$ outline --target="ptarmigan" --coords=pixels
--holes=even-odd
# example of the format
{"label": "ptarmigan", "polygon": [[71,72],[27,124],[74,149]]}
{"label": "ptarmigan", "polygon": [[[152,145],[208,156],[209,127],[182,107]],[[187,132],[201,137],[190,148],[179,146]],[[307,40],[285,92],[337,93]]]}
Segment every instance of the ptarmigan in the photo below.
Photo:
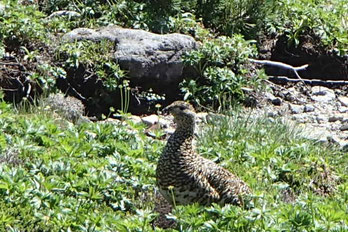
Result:
{"label": "ptarmigan", "polygon": [[197,202],[202,205],[208,205],[214,202],[223,205],[225,204],[244,205],[244,196],[249,195],[251,192],[247,184],[230,172],[212,161],[202,157],[196,153],[193,147],[193,141],[195,125],[195,110],[190,104],[182,101],[177,101],[163,109],[174,115],[174,121],[177,125],[175,132],[170,136],[159,160],[156,172],[157,183],[160,192],[168,202],[174,205],[180,204],[185,205]]}

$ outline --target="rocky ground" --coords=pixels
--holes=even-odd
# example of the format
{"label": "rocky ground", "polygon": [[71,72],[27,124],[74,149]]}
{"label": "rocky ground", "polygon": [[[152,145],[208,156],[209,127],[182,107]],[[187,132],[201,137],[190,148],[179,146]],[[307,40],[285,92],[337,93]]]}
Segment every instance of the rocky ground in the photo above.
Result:
{"label": "rocky ground", "polygon": [[287,88],[273,84],[270,86],[273,93],[266,93],[265,96],[267,103],[263,105],[262,109],[265,110],[269,117],[282,117],[290,123],[296,124],[297,126],[302,127],[304,131],[303,135],[308,138],[317,139],[322,142],[326,142],[339,145],[343,149],[348,150],[348,86],[344,86],[339,89],[330,89],[326,87],[318,86],[310,86],[299,83],[298,84]]}
{"label": "rocky ground", "polygon": [[[310,86],[300,83],[290,86],[282,86],[271,83],[269,83],[270,91],[265,93],[257,94],[254,100],[256,101],[256,107],[252,109],[248,108],[245,109],[256,115],[265,115],[271,119],[277,118],[281,118],[288,123],[292,124],[303,129],[303,136],[308,138],[317,140],[321,142],[333,144],[340,146],[343,150],[348,150],[348,86],[344,86],[336,89],[330,89],[326,87],[318,86]],[[160,117],[155,114],[142,117],[132,116],[133,122],[143,122],[149,126],[147,132],[149,136],[154,136],[153,129],[161,126],[167,133],[171,133],[174,129],[170,117]],[[205,113],[198,113],[198,118],[201,122],[209,114]]]}
{"label": "rocky ground", "polygon": [[[348,86],[341,86],[340,88],[332,89],[321,86],[311,86],[300,83],[285,86],[272,83],[268,83],[269,90],[261,93],[250,93],[254,107],[245,107],[245,110],[252,115],[259,116],[265,115],[271,119],[280,118],[286,122],[302,129],[304,137],[317,140],[324,143],[328,143],[336,145],[340,147],[344,150],[348,151]],[[159,137],[166,138],[166,134],[171,134],[174,130],[175,125],[170,115],[166,116],[155,114],[150,115],[138,116],[132,115],[128,118],[135,123],[143,123],[147,125],[145,133],[149,136],[159,138]],[[50,110],[60,111],[76,107],[77,98],[73,101],[69,100],[71,98],[65,98],[66,103],[62,105],[64,97],[52,95],[47,102]],[[204,122],[211,113],[201,112],[197,114],[198,116],[198,122]],[[121,120],[109,118],[103,122],[121,123]],[[62,115],[70,121],[77,122],[75,112],[73,121],[65,115],[72,112],[67,112]],[[59,99],[58,104],[52,104],[55,99]],[[83,107],[82,102],[80,107],[77,112],[82,112],[81,107]],[[73,107],[66,107],[67,104],[73,104]],[[163,128],[165,133],[156,129]],[[81,116],[84,120],[90,120],[85,117]]]}

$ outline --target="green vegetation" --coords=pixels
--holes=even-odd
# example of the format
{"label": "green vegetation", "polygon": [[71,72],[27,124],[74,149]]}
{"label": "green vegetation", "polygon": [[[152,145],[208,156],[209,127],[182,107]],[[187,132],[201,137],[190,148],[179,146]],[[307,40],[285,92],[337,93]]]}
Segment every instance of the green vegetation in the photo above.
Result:
{"label": "green vegetation", "polygon": [[[45,106],[14,109],[2,101],[0,105],[0,154],[0,203],[2,210],[0,214],[0,230],[21,231],[153,231],[151,221],[157,216],[154,211],[155,165],[165,142],[145,136],[143,126],[137,125],[129,121],[125,124],[120,122],[108,123],[85,123],[74,125],[58,115],[46,110]],[[278,121],[271,121],[265,118],[255,118],[233,111],[230,116],[212,116],[199,138],[198,145],[200,153],[241,176],[253,188],[254,198],[254,209],[246,210],[233,206],[220,207],[216,205],[210,207],[192,206],[178,206],[173,212],[171,217],[176,219],[177,224],[173,231],[346,231],[348,227],[348,219],[346,215],[348,208],[348,183],[347,172],[348,154],[320,144],[302,139],[299,132]]]}
{"label": "green vegetation", "polygon": [[[98,43],[91,41],[78,41],[74,43],[64,43],[60,46],[58,48],[56,52],[57,54],[57,59],[61,64],[62,67],[70,72],[75,73],[79,69],[83,69],[88,76],[84,77],[85,79],[92,78],[96,78],[96,82],[100,81],[102,83],[106,90],[111,91],[115,90],[119,85],[122,85],[125,80],[124,77],[124,72],[121,70],[116,62],[112,60],[112,52],[114,51],[113,42],[105,40]],[[98,53],[98,56],[94,55]]]}
{"label": "green vegetation", "polygon": [[184,99],[188,99],[199,104],[220,106],[224,103],[232,101],[232,100],[237,101],[243,99],[243,94],[242,87],[251,86],[257,89],[260,85],[262,75],[258,75],[250,78],[246,77],[250,71],[246,66],[248,62],[248,58],[256,54],[256,50],[255,46],[252,46],[250,41],[246,41],[240,36],[238,35],[231,38],[222,36],[215,39],[205,41],[198,49],[188,53],[183,59],[186,64],[194,67],[198,74],[198,78],[185,78],[181,84],[183,93],[185,94]]}
{"label": "green vegetation", "polygon": [[[198,103],[218,105],[223,100],[232,96],[237,99],[243,99],[242,87],[258,88],[262,74],[253,72],[246,58],[250,56],[258,56],[254,47],[260,47],[263,39],[285,38],[288,47],[311,46],[319,54],[343,56],[348,53],[348,27],[346,21],[348,14],[348,0],[340,0],[327,1],[299,0],[262,1],[254,0],[214,0],[204,1],[172,0],[156,0],[88,1],[48,0],[27,4],[12,0],[3,0],[0,6],[0,58],[7,52],[14,52],[20,58],[28,57],[32,65],[30,79],[35,82],[46,92],[56,92],[56,79],[67,78],[69,83],[74,81],[70,74],[73,70],[81,72],[79,66],[84,68],[86,78],[93,74],[94,78],[104,89],[92,98],[111,98],[113,92],[120,88],[125,91],[128,87],[127,77],[112,60],[110,54],[114,48],[105,41],[98,45],[86,42],[78,42],[74,44],[57,44],[57,37],[77,27],[95,28],[108,25],[117,25],[122,27],[143,29],[158,33],[180,32],[191,35],[203,43],[203,48],[188,55],[187,64],[198,67],[199,77],[187,76],[182,84],[183,96]],[[79,16],[47,17],[57,10],[66,10],[75,11]],[[54,49],[59,55],[56,60],[53,55],[37,64],[37,58],[51,54]],[[94,52],[100,53],[103,58],[96,60]],[[94,99],[96,105],[101,103]],[[117,105],[113,101],[110,105]],[[206,63],[209,58],[211,63]],[[211,86],[217,86],[214,90]]]}

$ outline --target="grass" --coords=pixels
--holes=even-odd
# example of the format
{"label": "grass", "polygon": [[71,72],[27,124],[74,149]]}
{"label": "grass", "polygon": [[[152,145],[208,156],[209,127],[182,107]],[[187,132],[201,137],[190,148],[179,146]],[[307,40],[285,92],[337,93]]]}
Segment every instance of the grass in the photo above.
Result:
{"label": "grass", "polygon": [[[164,145],[163,141],[152,139],[144,135],[144,127],[130,122],[72,124],[57,114],[35,107],[18,110],[1,101],[0,106],[0,193],[0,231],[153,231],[151,222],[156,215],[154,212],[155,170],[157,160]],[[253,190],[254,209],[244,210],[234,206],[221,206],[202,207],[195,205],[176,207],[171,216],[177,220],[177,226],[171,231],[348,231],[348,189],[347,174],[348,154],[300,137],[300,132],[277,120],[271,120],[264,117],[252,117],[234,110],[225,117],[212,116],[198,140],[199,152],[239,175]]]}

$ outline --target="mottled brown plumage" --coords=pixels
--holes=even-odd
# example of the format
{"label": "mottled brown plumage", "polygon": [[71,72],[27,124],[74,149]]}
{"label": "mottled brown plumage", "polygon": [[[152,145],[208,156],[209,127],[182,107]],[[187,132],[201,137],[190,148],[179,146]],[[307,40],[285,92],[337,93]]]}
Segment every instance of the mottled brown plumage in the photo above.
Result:
{"label": "mottled brown plumage", "polygon": [[159,160],[156,172],[157,184],[161,193],[167,201],[173,204],[182,204],[184,205],[196,202],[203,205],[208,205],[214,202],[223,205],[227,203],[238,205],[243,205],[243,196],[250,194],[250,189],[245,183],[232,173],[213,162],[198,155],[195,151],[192,144],[194,135],[195,123],[195,112],[193,107],[188,103],[181,101],[176,101],[164,109],[174,116],[174,120],[177,125],[175,132],[170,137]]}

